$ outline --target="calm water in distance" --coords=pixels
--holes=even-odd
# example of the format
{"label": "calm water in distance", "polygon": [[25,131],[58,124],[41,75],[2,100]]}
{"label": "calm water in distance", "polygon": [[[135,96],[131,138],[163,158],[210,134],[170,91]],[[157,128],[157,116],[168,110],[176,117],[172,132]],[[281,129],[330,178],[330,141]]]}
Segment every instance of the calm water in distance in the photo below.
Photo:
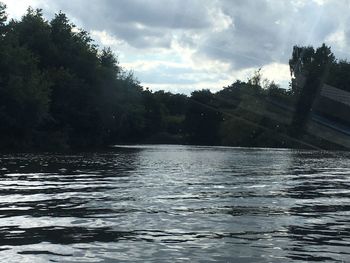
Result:
{"label": "calm water in distance", "polygon": [[118,146],[106,152],[67,155],[29,154],[0,155],[0,258],[2,262],[214,262],[350,262],[350,153],[263,149],[227,148],[221,147],[162,146]]}

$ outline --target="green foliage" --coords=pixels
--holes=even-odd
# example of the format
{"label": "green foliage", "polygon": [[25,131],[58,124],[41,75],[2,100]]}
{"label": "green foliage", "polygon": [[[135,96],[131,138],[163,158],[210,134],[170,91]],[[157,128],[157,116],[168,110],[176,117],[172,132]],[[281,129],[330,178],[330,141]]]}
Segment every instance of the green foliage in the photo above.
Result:
{"label": "green foliage", "polygon": [[45,73],[40,72],[37,65],[37,61],[31,52],[27,48],[16,46],[6,46],[6,49],[1,49],[0,54],[0,119],[1,121],[0,132],[2,136],[1,144],[5,144],[8,148],[12,146],[15,141],[17,145],[22,145],[30,142],[33,130],[39,126],[42,121],[48,114],[50,89],[51,84]]}
{"label": "green foliage", "polygon": [[2,142],[17,147],[32,146],[36,144],[45,145],[45,143],[38,143],[37,135],[52,141],[46,134],[51,134],[64,144],[76,147],[87,147],[98,146],[109,140],[112,133],[119,128],[115,116],[122,106],[118,104],[129,93],[128,89],[132,86],[139,86],[135,80],[121,71],[116,59],[110,50],[104,50],[99,54],[89,35],[86,31],[76,29],[64,14],[59,12],[51,22],[45,20],[40,9],[34,10],[29,8],[24,16],[18,21],[13,20],[6,24],[6,18],[4,6],[0,5],[0,27],[6,27],[6,31],[2,36],[0,43],[0,98],[1,130],[3,138],[10,137]]}

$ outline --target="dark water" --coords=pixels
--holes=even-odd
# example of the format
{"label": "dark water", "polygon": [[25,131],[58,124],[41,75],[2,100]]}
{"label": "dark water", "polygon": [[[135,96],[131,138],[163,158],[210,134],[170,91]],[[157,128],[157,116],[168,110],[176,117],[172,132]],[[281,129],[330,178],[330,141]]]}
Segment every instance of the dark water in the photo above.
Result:
{"label": "dark water", "polygon": [[1,180],[0,189],[0,262],[226,262],[332,262],[336,261],[350,262],[350,154],[340,153],[260,149],[244,149],[173,146],[149,146],[147,147],[117,148],[108,152],[71,155],[48,155],[28,154],[2,155],[0,159]]}

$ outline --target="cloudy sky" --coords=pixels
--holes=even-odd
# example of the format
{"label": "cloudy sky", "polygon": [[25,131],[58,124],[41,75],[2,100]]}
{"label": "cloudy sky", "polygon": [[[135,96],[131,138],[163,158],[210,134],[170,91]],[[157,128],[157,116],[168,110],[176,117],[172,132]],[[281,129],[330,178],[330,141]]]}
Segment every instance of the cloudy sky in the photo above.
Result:
{"label": "cloudy sky", "polygon": [[256,69],[262,67],[263,76],[274,81],[287,88],[290,76],[287,64],[294,44],[319,46],[324,42],[330,46],[338,58],[350,58],[350,0],[213,0],[0,0],[9,6],[7,11],[12,18],[21,18],[28,6],[43,8],[46,19],[50,19],[61,9],[78,26],[90,32],[99,46],[109,46],[116,52],[122,65],[133,71],[142,84],[153,90],[163,89],[187,94],[196,89],[208,88],[215,91],[239,79],[246,80]]}

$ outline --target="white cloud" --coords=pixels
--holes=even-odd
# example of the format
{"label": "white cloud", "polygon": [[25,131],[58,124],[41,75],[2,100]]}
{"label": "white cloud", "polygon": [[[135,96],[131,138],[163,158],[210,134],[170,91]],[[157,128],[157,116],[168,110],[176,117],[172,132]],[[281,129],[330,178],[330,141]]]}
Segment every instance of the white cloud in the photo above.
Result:
{"label": "white cloud", "polygon": [[336,46],[338,48],[342,49],[346,48],[346,35],[344,31],[345,30],[339,30],[332,33],[326,38],[326,42],[330,43],[332,46]]}
{"label": "white cloud", "polygon": [[93,38],[104,46],[115,47],[117,47],[121,45],[125,45],[125,41],[121,40],[118,39],[112,36],[107,32],[106,31],[102,31],[92,30],[90,33]]}
{"label": "white cloud", "polygon": [[261,72],[264,78],[266,78],[275,82],[276,83],[280,83],[290,79],[290,69],[288,64],[272,63],[262,67]]}
{"label": "white cloud", "polygon": [[11,0],[1,0],[7,7],[7,13],[11,16],[9,17],[19,19],[26,11],[29,6],[36,7],[38,6],[40,1],[32,0],[15,0],[17,1]]}

